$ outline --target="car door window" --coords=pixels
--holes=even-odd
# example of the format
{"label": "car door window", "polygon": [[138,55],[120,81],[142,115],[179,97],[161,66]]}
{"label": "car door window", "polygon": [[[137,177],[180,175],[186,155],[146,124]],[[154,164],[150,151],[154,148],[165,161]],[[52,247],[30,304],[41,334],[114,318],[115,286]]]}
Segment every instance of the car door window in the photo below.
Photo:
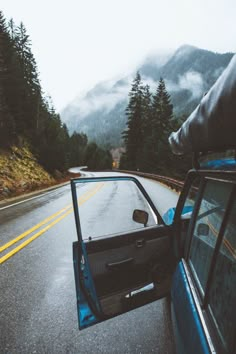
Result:
{"label": "car door window", "polygon": [[200,291],[203,295],[205,291],[210,267],[215,247],[224,215],[225,209],[227,205],[232,188],[231,184],[209,179],[206,183],[204,190],[203,195],[197,215],[192,237],[189,256],[189,263],[195,276],[195,278],[199,286]]}
{"label": "car door window", "polygon": [[199,187],[201,180],[200,176],[196,176],[192,182],[190,187],[186,198],[184,204],[182,214],[182,218],[188,217],[189,216],[185,214],[191,213],[194,207],[194,205],[196,201],[197,194],[199,189]]}
{"label": "car door window", "polygon": [[235,306],[236,302],[236,236],[235,238],[236,230],[236,201],[234,201],[233,206],[230,212],[221,244],[214,269],[213,276],[209,292],[209,308],[212,314],[213,319],[216,325],[224,347],[228,353],[233,353],[234,342],[235,338],[235,328],[236,310]]}
{"label": "car door window", "polygon": [[94,239],[98,237],[105,237],[110,235],[144,228],[144,225],[135,221],[133,217],[133,212],[135,209],[145,211],[148,215],[147,227],[156,225],[158,221],[156,216],[153,212],[148,202],[137,186],[133,181],[120,181],[100,181],[90,182],[86,184],[81,188],[77,187],[77,195],[79,206],[81,230],[83,239]]}

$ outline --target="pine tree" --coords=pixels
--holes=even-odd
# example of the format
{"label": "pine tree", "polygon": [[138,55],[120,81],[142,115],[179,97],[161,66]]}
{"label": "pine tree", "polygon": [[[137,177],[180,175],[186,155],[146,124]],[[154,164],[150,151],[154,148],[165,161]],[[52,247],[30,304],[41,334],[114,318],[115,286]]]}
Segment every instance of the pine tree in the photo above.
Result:
{"label": "pine tree", "polygon": [[143,87],[140,75],[138,71],[132,85],[131,90],[129,94],[129,101],[128,105],[126,109],[127,121],[127,129],[122,133],[125,144],[126,148],[126,167],[132,169],[139,169],[141,160],[140,155],[141,155],[143,140]]}
{"label": "pine tree", "polygon": [[23,113],[22,127],[21,128],[24,132],[29,138],[33,138],[39,127],[39,107],[41,100],[41,89],[39,80],[37,67],[35,59],[31,50],[31,42],[28,35],[25,27],[23,23],[19,23],[21,24],[15,29],[14,41],[14,45],[16,50],[18,60],[21,68],[21,72],[23,76],[20,83],[21,89],[21,104],[20,109]]}
{"label": "pine tree", "polygon": [[71,168],[72,167],[75,166],[80,166],[84,165],[85,157],[84,158],[85,152],[85,151],[88,141],[87,137],[85,134],[81,134],[74,132],[70,138],[69,139],[69,153],[70,159],[69,159]]}
{"label": "pine tree", "polygon": [[169,164],[168,158],[172,158],[168,142],[168,137],[173,128],[173,105],[172,107],[170,96],[167,91],[165,85],[163,78],[160,78],[158,86],[155,94],[153,98],[152,115],[152,136],[151,138],[153,146],[153,152],[154,154],[153,159],[155,163],[155,170],[158,171],[164,170],[162,169]]}
{"label": "pine tree", "polygon": [[152,114],[152,94],[151,94],[149,85],[147,85],[143,88],[142,119],[142,126],[143,142],[141,154],[141,170],[146,171],[151,171],[152,169],[151,157],[153,148],[152,145],[151,134],[152,136],[152,128],[151,124]]}
{"label": "pine tree", "polygon": [[152,112],[153,110],[152,125],[154,132],[155,138],[157,138],[157,140],[163,140],[170,131],[172,127],[173,109],[173,107],[170,100],[170,96],[167,91],[166,89],[164,80],[161,77],[157,88],[156,93],[153,98],[153,107]]}
{"label": "pine tree", "polygon": [[11,49],[12,51],[10,39],[5,19],[2,12],[0,10],[0,147],[4,147],[11,144],[16,139],[15,128],[15,121],[13,116],[10,111],[6,94],[5,88],[8,82],[10,73],[8,62],[9,55],[11,55]]}
{"label": "pine tree", "polygon": [[5,48],[4,54],[6,66],[7,68],[3,88],[10,114],[14,118],[16,135],[24,135],[24,128],[28,125],[23,121],[27,115],[27,110],[25,106],[25,101],[24,97],[28,95],[24,95],[25,89],[26,84],[25,83],[24,76],[17,51],[16,44],[16,34],[15,32],[16,28],[14,24],[13,20],[11,20],[8,27],[7,31],[8,39],[8,43],[7,48]]}
{"label": "pine tree", "polygon": [[11,18],[8,23],[8,28],[9,34],[11,41],[13,41],[15,36],[15,24],[12,18]]}

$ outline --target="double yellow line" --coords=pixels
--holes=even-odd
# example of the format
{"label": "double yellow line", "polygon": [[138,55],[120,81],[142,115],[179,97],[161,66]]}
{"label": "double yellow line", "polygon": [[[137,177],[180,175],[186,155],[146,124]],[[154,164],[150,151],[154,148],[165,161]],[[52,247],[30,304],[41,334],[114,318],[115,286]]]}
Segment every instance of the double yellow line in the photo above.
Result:
{"label": "double yellow line", "polygon": [[[236,259],[236,254],[235,249],[230,242],[230,241],[225,238],[223,238],[223,243],[224,245],[232,256]],[[210,222],[208,216],[207,219],[207,223],[213,234],[217,239],[218,236],[218,232],[215,228]]]}
{"label": "double yellow line", "polygon": [[[24,248],[29,244],[55,225],[62,220],[71,213],[72,213],[73,209],[72,204],[69,205],[48,217],[42,221],[26,231],[21,234],[12,240],[0,247],[0,253],[6,250],[10,247],[23,239],[49,222],[54,219],[56,219],[50,223],[18,246],[0,258],[0,264],[4,262]],[[97,183],[95,187],[91,190],[87,192],[82,196],[78,200],[78,205],[80,206],[88,200],[93,196],[103,187],[104,183]]]}

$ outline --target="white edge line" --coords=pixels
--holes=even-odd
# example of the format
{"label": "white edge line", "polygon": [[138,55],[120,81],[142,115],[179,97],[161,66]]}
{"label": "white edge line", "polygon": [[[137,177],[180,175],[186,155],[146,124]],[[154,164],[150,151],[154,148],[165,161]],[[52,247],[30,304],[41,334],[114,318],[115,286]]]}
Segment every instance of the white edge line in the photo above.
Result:
{"label": "white edge line", "polygon": [[[1,207],[0,210],[1,211],[8,208],[16,206],[25,202],[30,201],[37,198],[44,196],[55,191],[55,190],[65,186],[67,186],[67,184],[66,184],[62,186],[59,186],[51,190],[30,198],[22,200],[22,201],[17,202],[13,204],[8,205],[4,207]],[[68,183],[69,185],[69,182]]]}

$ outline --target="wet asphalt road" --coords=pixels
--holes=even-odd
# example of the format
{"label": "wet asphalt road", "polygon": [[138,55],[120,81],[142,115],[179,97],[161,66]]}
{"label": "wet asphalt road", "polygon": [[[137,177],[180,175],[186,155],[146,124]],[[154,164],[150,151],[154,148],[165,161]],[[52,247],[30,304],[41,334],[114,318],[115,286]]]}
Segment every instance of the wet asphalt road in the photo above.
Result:
{"label": "wet asphalt road", "polygon": [[[167,299],[160,300],[131,312],[82,331],[78,331],[76,301],[72,257],[72,242],[77,239],[73,213],[70,205],[71,201],[70,185],[67,185],[34,199],[0,211],[0,260],[4,260],[4,256],[9,257],[0,264],[0,353],[89,353],[174,353],[173,340]],[[156,182],[144,181],[144,185],[155,202],[162,200],[162,206],[165,210],[176,202],[177,196]],[[21,240],[2,251],[2,246],[36,225],[40,225]],[[27,240],[31,240],[32,236],[39,234],[37,238],[11,256],[11,252]],[[83,204],[88,208],[90,198],[86,188],[81,186],[81,194],[86,196]],[[40,231],[49,226],[45,233]],[[45,220],[52,216],[51,220]]]}

